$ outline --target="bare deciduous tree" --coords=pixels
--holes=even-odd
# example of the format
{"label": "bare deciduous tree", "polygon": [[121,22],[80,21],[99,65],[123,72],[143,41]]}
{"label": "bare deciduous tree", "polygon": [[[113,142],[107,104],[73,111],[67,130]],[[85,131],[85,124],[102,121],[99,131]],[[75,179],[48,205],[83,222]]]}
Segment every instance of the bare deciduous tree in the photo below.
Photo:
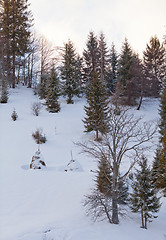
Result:
{"label": "bare deciduous tree", "polygon": [[[150,148],[152,141],[151,141],[154,137],[157,129],[157,125],[151,122],[143,122],[142,118],[135,118],[134,115],[129,113],[127,108],[123,108],[118,106],[118,116],[117,113],[117,109],[112,105],[110,112],[110,130],[108,134],[104,135],[102,141],[96,142],[97,141],[80,142],[75,145],[81,147],[83,153],[85,153],[99,161],[103,159],[110,162],[110,165],[112,173],[112,191],[111,195],[112,207],[112,217],[111,222],[115,224],[119,223],[118,199],[119,185],[119,181],[126,177],[138,159],[142,152]],[[121,173],[120,172],[121,165],[125,162],[126,167],[127,165],[128,167],[125,172]]]}

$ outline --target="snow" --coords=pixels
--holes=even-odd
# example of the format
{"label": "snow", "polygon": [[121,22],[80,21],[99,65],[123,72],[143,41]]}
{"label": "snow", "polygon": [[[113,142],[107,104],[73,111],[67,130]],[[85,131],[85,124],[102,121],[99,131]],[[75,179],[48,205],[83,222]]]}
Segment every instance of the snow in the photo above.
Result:
{"label": "snow", "polygon": [[[163,203],[157,219],[148,225],[148,230],[141,229],[140,216],[129,211],[127,218],[120,218],[120,225],[112,225],[105,221],[93,223],[85,214],[82,202],[85,194],[88,194],[94,183],[93,181],[94,175],[91,170],[96,170],[96,164],[94,160],[89,158],[85,155],[80,155],[78,147],[73,143],[87,139],[92,135],[85,134],[82,119],[84,116],[84,110],[85,100],[76,98],[74,104],[67,105],[64,98],[60,98],[61,108],[61,113],[49,113],[43,107],[39,116],[32,115],[31,108],[33,102],[39,101],[37,97],[33,95],[33,91],[24,87],[19,87],[10,91],[10,98],[8,104],[0,104],[0,111],[0,185],[0,240],[104,240],[108,240],[112,239],[117,240],[162,240],[166,239],[166,199],[162,198]],[[39,146],[47,166],[43,169],[33,170],[29,168],[32,157],[37,148],[37,146],[32,136],[32,132],[41,127],[47,138],[47,142]],[[131,110],[136,116],[143,115],[145,120],[158,120],[158,107],[159,103],[158,99],[145,99],[142,107],[140,111],[133,109]],[[77,164],[82,171],[73,171],[65,172],[66,167],[71,160],[71,150]],[[18,115],[18,119],[12,122],[11,115],[14,108]]]}

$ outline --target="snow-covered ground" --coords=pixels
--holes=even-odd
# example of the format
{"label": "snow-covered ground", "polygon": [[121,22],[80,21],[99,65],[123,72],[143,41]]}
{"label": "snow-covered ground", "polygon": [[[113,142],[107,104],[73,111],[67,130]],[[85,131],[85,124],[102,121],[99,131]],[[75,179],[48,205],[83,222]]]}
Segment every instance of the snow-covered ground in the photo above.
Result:
{"label": "snow-covered ground", "polygon": [[[93,222],[86,216],[82,203],[85,194],[89,193],[90,189],[93,185],[93,174],[90,170],[96,168],[96,163],[91,159],[84,155],[79,155],[79,150],[73,143],[79,141],[89,138],[89,135],[84,133],[82,120],[84,113],[83,107],[86,100],[77,99],[74,105],[67,105],[64,99],[61,99],[61,112],[57,114],[49,113],[43,107],[39,116],[37,117],[31,114],[31,106],[35,101],[39,101],[37,97],[33,95],[33,91],[24,87],[20,87],[10,91],[10,98],[8,104],[1,104],[0,107],[0,240],[111,240],[166,240],[166,199],[162,198],[163,204],[157,218],[153,222],[148,225],[148,230],[140,229],[140,216],[129,212],[127,217],[120,220],[120,225],[112,225],[105,221],[101,222]],[[32,137],[32,132],[41,127],[47,139],[46,143],[41,145],[40,149],[46,164],[46,168],[38,170],[29,169],[30,162],[37,149],[37,145]],[[157,99],[145,100],[140,111],[132,110],[136,115],[144,115],[146,120],[158,120],[158,105],[159,103]],[[81,167],[81,171],[64,171],[71,159],[71,150],[73,158],[77,160]],[[19,117],[16,121],[12,121],[11,117],[14,107]]]}

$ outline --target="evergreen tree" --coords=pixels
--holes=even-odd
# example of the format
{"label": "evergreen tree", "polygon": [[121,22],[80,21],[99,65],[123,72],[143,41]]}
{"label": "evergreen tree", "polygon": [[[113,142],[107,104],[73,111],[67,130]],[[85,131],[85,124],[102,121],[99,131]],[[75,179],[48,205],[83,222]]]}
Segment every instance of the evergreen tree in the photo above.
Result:
{"label": "evergreen tree", "polygon": [[164,134],[166,133],[166,75],[162,82],[162,88],[160,96],[160,111],[159,109],[160,119],[159,127],[160,137],[160,141],[162,142]]}
{"label": "evergreen tree", "polygon": [[121,89],[122,91],[121,93],[123,104],[131,105],[135,105],[134,104],[132,101],[133,99],[131,98],[132,92],[133,91],[135,87],[133,81],[133,74],[131,70],[131,69],[133,66],[134,55],[130,46],[127,39],[125,39],[125,41],[123,44],[122,48],[122,52],[121,52],[118,64],[118,82],[117,87]]}
{"label": "evergreen tree", "polygon": [[2,80],[2,84],[1,93],[0,102],[3,103],[7,103],[8,99],[8,93],[7,84],[5,80],[3,78]]}
{"label": "evergreen tree", "polygon": [[88,88],[87,99],[88,106],[84,107],[86,114],[86,116],[83,121],[84,122],[85,130],[86,132],[95,131],[96,133],[96,140],[99,140],[99,132],[103,134],[108,132],[109,128],[109,118],[108,114],[109,110],[108,107],[108,103],[105,85],[104,85],[103,81],[99,78],[98,73],[93,72],[92,78]]}
{"label": "evergreen tree", "polygon": [[99,74],[99,55],[100,57],[99,51],[98,42],[97,38],[93,32],[90,32],[88,38],[87,45],[86,43],[86,48],[83,52],[84,66],[83,71],[84,69],[84,79],[86,87],[88,87],[88,84],[91,82],[92,78],[94,72],[98,72]]}
{"label": "evergreen tree", "polygon": [[[9,83],[11,84],[13,88],[15,88],[16,80],[16,66],[18,65],[17,60],[20,60],[20,57],[22,57],[29,51],[30,37],[31,33],[30,29],[32,24],[32,17],[31,13],[28,8],[29,8],[29,5],[28,0],[2,0],[2,8],[1,23],[2,27],[1,31],[1,35],[5,41],[4,42],[4,48],[6,63],[7,68],[9,68],[7,71],[7,77],[9,77],[11,82]],[[9,76],[11,75],[12,77]]]}
{"label": "evergreen tree", "polygon": [[69,40],[65,45],[62,56],[63,59],[62,64],[63,64],[61,68],[61,79],[65,81],[64,86],[64,95],[67,96],[67,102],[68,104],[72,104],[73,102],[73,96],[79,94],[77,79],[77,74],[78,74],[76,66],[77,66],[77,60],[76,62],[77,56],[76,51],[72,42]]}
{"label": "evergreen tree", "polygon": [[122,52],[121,52],[118,64],[118,80],[121,84],[123,87],[124,91],[126,90],[127,86],[127,81],[131,79],[130,69],[133,59],[133,53],[131,48],[129,44],[127,39],[126,38],[122,46]]}
{"label": "evergreen tree", "polygon": [[157,187],[164,190],[164,196],[166,196],[166,132],[163,137],[162,144],[161,152],[161,156],[159,160],[158,166],[157,179]]}
{"label": "evergreen tree", "polygon": [[111,195],[112,182],[111,169],[110,163],[107,161],[108,160],[104,158],[102,159],[98,162],[98,168],[96,178],[96,186],[98,191],[108,197],[112,196]]}
{"label": "evergreen tree", "polygon": [[58,103],[59,91],[59,80],[54,66],[52,66],[52,67],[49,79],[47,84],[46,95],[46,101],[47,109],[49,112],[56,113],[60,111],[60,104]]}
{"label": "evergreen tree", "polygon": [[[103,157],[98,163],[98,168],[95,183],[96,181],[96,190],[98,191],[105,196],[111,199],[112,197],[112,186],[113,182],[112,177],[112,169],[109,161]],[[128,187],[124,179],[119,179],[118,188],[118,203],[121,204],[127,204],[128,200],[129,193],[128,192]]]}
{"label": "evergreen tree", "polygon": [[107,45],[105,39],[105,37],[103,33],[101,33],[99,37],[98,45],[99,53],[99,69],[100,75],[99,75],[102,80],[103,81],[106,86],[107,84],[109,75],[108,74],[109,58]]}
{"label": "evergreen tree", "polygon": [[159,39],[156,37],[158,36],[155,36],[151,38],[149,44],[148,43],[146,49],[144,52],[144,64],[146,80],[146,84],[148,91],[148,95],[158,97],[160,92],[161,82],[164,76],[164,58],[165,50],[163,46],[161,45]]}
{"label": "evergreen tree", "polygon": [[115,86],[117,82],[117,78],[118,62],[118,57],[117,53],[115,49],[115,45],[113,43],[110,51],[109,61],[110,63],[110,71],[109,73],[110,77],[108,79],[107,84],[108,92],[110,93],[115,92],[115,87],[117,86]]}
{"label": "evergreen tree", "polygon": [[157,187],[158,172],[159,164],[159,163],[161,156],[161,146],[157,146],[159,147],[156,149],[156,151],[152,167],[152,179],[153,183],[155,183]]}
{"label": "evergreen tree", "polygon": [[141,213],[142,227],[143,228],[147,229],[147,222],[153,221],[152,220],[152,219],[157,217],[156,214],[158,212],[161,205],[159,200],[161,199],[157,196],[157,189],[154,183],[152,183],[151,171],[147,164],[147,160],[143,155],[142,158],[140,162],[139,161],[140,170],[136,170],[136,173],[134,174],[135,178],[133,178],[132,182],[132,186],[133,192],[131,195],[130,199],[131,205],[131,210],[134,212],[139,212]]}

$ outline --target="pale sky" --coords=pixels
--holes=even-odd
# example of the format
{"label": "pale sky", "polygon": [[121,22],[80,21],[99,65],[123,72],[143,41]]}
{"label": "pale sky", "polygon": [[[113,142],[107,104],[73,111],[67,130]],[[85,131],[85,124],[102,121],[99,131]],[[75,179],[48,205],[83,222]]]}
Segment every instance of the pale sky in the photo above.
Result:
{"label": "pale sky", "polygon": [[123,42],[126,36],[130,44],[135,51],[141,54],[146,47],[146,45],[149,41],[151,36],[157,35],[161,42],[163,38],[163,35],[166,34],[166,0],[29,0],[34,18],[34,24],[36,31],[43,35],[56,46],[63,46],[63,43],[67,42],[69,38],[72,40],[77,50],[81,53],[85,47],[89,31],[93,30],[98,35],[102,31],[105,35],[108,46],[110,48],[113,41],[118,51],[120,51]]}

